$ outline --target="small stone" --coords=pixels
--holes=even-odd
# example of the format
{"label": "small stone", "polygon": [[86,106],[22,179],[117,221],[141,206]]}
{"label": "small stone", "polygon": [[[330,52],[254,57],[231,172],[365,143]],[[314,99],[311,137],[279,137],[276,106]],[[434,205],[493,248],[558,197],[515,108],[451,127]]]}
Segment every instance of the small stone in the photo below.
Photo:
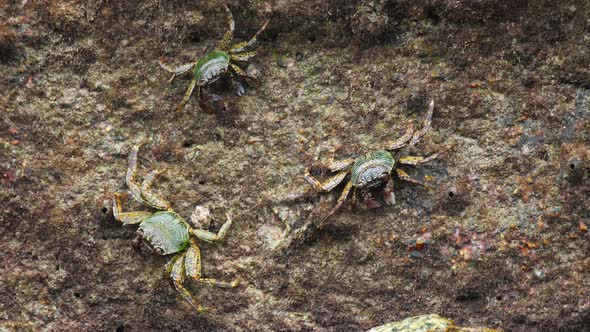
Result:
{"label": "small stone", "polygon": [[539,279],[541,279],[541,280],[545,278],[545,274],[544,271],[543,271],[539,269],[534,269],[533,272],[535,276]]}
{"label": "small stone", "polygon": [[285,58],[277,61],[277,65],[283,68],[289,68],[293,66],[295,62],[294,59],[290,58]]}
{"label": "small stone", "polygon": [[249,64],[246,70],[247,75],[253,77],[257,79],[260,77],[260,71],[258,67],[254,64]]}
{"label": "small stone", "polygon": [[209,226],[211,222],[212,218],[210,209],[197,205],[191,215],[191,221],[194,227],[203,229],[207,229]]}
{"label": "small stone", "polygon": [[582,232],[587,232],[588,228],[586,224],[582,221],[580,221],[579,224],[579,230]]}

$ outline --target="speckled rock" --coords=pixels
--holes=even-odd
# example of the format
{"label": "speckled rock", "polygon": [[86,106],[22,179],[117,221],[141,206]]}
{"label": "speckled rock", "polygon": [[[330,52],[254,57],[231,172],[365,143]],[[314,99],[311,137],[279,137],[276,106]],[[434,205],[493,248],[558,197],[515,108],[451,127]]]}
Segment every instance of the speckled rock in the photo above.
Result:
{"label": "speckled rock", "polygon": [[[459,319],[460,325],[487,326],[508,331],[587,331],[590,324],[590,267],[589,84],[590,6],[588,1],[439,0],[353,1],[320,0],[184,1],[51,1],[0,1],[0,329],[14,331],[363,331],[397,317],[409,317],[431,312]],[[202,244],[203,275],[226,280],[239,276],[242,282],[236,289],[209,288],[186,280],[188,290],[213,310],[207,315],[198,315],[177,293],[162,270],[169,258],[157,256],[134,242],[135,226],[123,227],[113,219],[110,204],[114,191],[125,192],[124,178],[130,146],[143,142],[142,165],[169,170],[156,185],[181,216],[189,217],[197,205],[210,211],[198,211],[210,231],[218,231],[228,213],[234,222],[222,245]],[[435,180],[431,191],[395,180],[396,205],[366,210],[346,204],[326,224],[320,219],[334,204],[341,187],[319,196],[302,177],[308,166],[322,180],[328,175],[323,167],[333,147],[338,147],[336,159],[362,155],[401,135],[410,121],[419,128],[429,99],[436,100],[431,132],[416,145],[399,152],[403,155],[427,155],[452,144],[449,154],[421,168],[406,167],[411,176]],[[181,112],[174,111],[187,87],[188,77],[179,77],[170,85],[157,61],[184,64],[214,47],[227,29],[223,4],[228,1],[236,20],[236,41],[245,41],[270,17],[248,70],[258,78],[237,98],[222,79],[210,91],[226,98],[227,110],[213,114],[198,111],[193,101]],[[129,210],[142,208],[129,202]]]}

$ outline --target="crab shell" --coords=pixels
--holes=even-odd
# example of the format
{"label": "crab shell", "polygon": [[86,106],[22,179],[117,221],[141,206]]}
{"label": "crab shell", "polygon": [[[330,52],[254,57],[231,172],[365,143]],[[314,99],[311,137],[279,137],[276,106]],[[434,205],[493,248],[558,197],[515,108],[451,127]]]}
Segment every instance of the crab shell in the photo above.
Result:
{"label": "crab shell", "polygon": [[143,240],[152,250],[161,255],[165,255],[179,252],[185,249],[189,243],[189,224],[181,218],[178,214],[170,211],[161,211],[153,214],[141,222],[137,232],[142,236]]}
{"label": "crab shell", "polygon": [[199,60],[195,66],[194,73],[195,78],[199,85],[203,85],[208,84],[214,82],[220,78],[227,70],[230,63],[230,55],[226,52],[217,50],[209,53]]}
{"label": "crab shell", "polygon": [[390,152],[383,150],[372,152],[362,156],[357,159],[351,169],[351,177],[352,185],[360,189],[365,188],[374,188],[386,182],[390,176],[395,164],[395,160]]}

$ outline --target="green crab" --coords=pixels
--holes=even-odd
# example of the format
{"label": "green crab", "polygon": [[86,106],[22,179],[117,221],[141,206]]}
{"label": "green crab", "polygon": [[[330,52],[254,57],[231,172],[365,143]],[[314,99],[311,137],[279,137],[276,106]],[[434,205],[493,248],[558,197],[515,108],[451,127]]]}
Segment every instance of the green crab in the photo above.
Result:
{"label": "green crab", "polygon": [[175,254],[165,268],[175,287],[185,299],[200,313],[207,310],[195,300],[186,288],[182,285],[185,277],[189,277],[197,282],[224,288],[233,288],[238,286],[239,278],[230,283],[201,277],[201,256],[199,247],[191,235],[206,242],[221,242],[224,238],[232,223],[230,216],[226,213],[227,220],[217,234],[201,229],[194,229],[178,214],[174,212],[169,202],[151,189],[155,178],[164,171],[153,170],[147,174],[141,185],[135,179],[137,168],[137,157],[139,146],[133,146],[129,156],[129,164],[126,175],[126,183],[133,198],[137,201],[146,204],[158,212],[141,211],[123,212],[121,201],[121,194],[115,192],[113,202],[113,214],[115,219],[125,224],[140,224],[137,232],[144,242],[151,250],[160,255]]}
{"label": "green crab", "polygon": [[353,193],[352,203],[356,203],[356,194],[358,190],[366,206],[373,207],[378,207],[382,204],[374,199],[371,192],[375,189],[382,188],[384,202],[392,206],[395,202],[393,179],[394,172],[401,180],[426,187],[430,186],[411,177],[402,169],[398,168],[396,164],[405,165],[419,165],[432,161],[449,149],[448,147],[427,157],[407,156],[396,159],[391,151],[400,149],[408,145],[415,145],[430,129],[434,105],[434,101],[431,100],[424,126],[420,131],[414,131],[411,123],[403,136],[387,144],[379,150],[368,153],[357,158],[351,158],[335,161],[334,156],[335,150],[333,150],[328,167],[330,172],[339,172],[322,183],[310,174],[309,167],[305,173],[305,179],[317,190],[321,192],[327,192],[332,190],[336,187],[350,174],[349,179],[335,205],[332,209],[324,218],[325,221],[342,206],[352,189]]}
{"label": "green crab", "polygon": [[[244,93],[244,89],[239,80],[240,77],[255,79],[247,74],[244,70],[234,63],[236,61],[247,61],[258,53],[255,51],[246,51],[247,48],[255,43],[258,37],[266,28],[270,20],[267,20],[263,25],[249,41],[230,45],[230,43],[233,38],[235,24],[232,13],[228,7],[224,5],[226,12],[229,28],[217,46],[215,50],[205,54],[202,58],[195,62],[189,63],[176,68],[171,68],[160,62],[160,67],[172,74],[168,82],[172,82],[174,78],[193,69],[193,77],[180,104],[177,109],[178,111],[182,110],[189,100],[195,88],[197,96],[197,105],[201,97],[201,89],[216,81],[227,72],[232,73],[232,84],[235,88],[236,94],[240,96]],[[221,97],[213,94],[208,94],[205,90],[205,95],[210,101],[215,102],[221,101]]]}

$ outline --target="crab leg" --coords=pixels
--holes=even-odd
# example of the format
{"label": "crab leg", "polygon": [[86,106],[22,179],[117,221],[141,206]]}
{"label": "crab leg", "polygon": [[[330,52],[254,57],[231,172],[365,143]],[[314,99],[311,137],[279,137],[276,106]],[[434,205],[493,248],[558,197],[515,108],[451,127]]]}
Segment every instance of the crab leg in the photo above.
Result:
{"label": "crab leg", "polygon": [[337,211],[344,202],[346,199],[352,187],[352,181],[349,181],[346,185],[337,201],[337,203],[332,209],[323,219],[323,221],[327,220],[331,215]]}
{"label": "crab leg", "polygon": [[231,11],[227,5],[224,5],[225,10],[226,12],[226,16],[228,24],[228,29],[224,35],[221,41],[219,42],[218,49],[222,50],[226,48],[231,40],[232,40],[234,31],[235,29],[235,22]]}
{"label": "crab leg", "polygon": [[167,81],[170,83],[178,76],[183,74],[189,71],[194,67],[196,63],[190,63],[183,65],[179,67],[173,68],[166,65],[160,61],[159,60],[159,64],[161,68],[172,74],[171,78]]}
{"label": "crab leg", "polygon": [[244,70],[235,64],[231,63],[230,64],[230,65],[233,71],[240,76],[241,76],[256,80],[256,78],[248,75]]}
{"label": "crab leg", "polygon": [[185,255],[185,267],[186,275],[194,279],[195,281],[209,285],[224,288],[233,288],[237,287],[239,283],[239,278],[230,283],[209,278],[201,278],[201,261],[200,250],[195,241],[191,240],[191,246],[187,251]]}
{"label": "crab leg", "polygon": [[354,163],[355,159],[353,158],[349,158],[341,160],[336,161],[335,158],[336,148],[332,148],[331,150],[330,148],[330,157],[327,167],[333,172],[340,171],[344,170],[348,168]]}
{"label": "crab leg", "polygon": [[400,179],[404,180],[404,181],[419,185],[429,189],[432,188],[431,186],[425,183],[420,181],[413,178],[404,171],[401,169],[397,168],[396,171],[396,172]]}
{"label": "crab leg", "polygon": [[139,148],[142,144],[133,146],[129,155],[128,167],[125,180],[133,198],[139,202],[143,202],[141,195],[141,189],[135,180],[135,176],[137,171],[137,156]]}
{"label": "crab leg", "polygon": [[227,220],[222,226],[217,234],[201,229],[190,229],[189,231],[194,235],[200,239],[207,242],[221,242],[224,238],[232,223],[231,217],[226,213]]}
{"label": "crab leg", "polygon": [[167,171],[167,169],[164,169],[160,170],[153,170],[148,173],[144,179],[142,183],[141,190],[143,192],[150,191],[156,178],[161,174]]}
{"label": "crab leg", "polygon": [[[177,108],[177,111],[181,111],[187,103],[189,100],[197,84],[197,82],[195,78],[193,78],[190,83],[184,96],[181,102]],[[200,95],[200,88],[197,88],[197,100],[199,99]],[[198,106],[198,101],[197,104]]]}
{"label": "crab leg", "polygon": [[236,53],[244,51],[244,49],[256,42],[258,36],[265,30],[267,26],[270,21],[270,19],[264,23],[264,24],[248,42],[243,42],[230,46],[229,52],[232,53]]}
{"label": "crab leg", "polygon": [[141,194],[144,203],[154,208],[161,210],[170,210],[171,206],[169,202],[160,195],[151,190],[151,188],[157,176],[162,173],[166,171],[166,169],[160,171],[158,170],[154,170],[149,173],[145,177],[141,187]]}
{"label": "crab leg", "polygon": [[354,162],[354,158],[350,158],[339,160],[334,160],[334,156],[332,154],[332,157],[328,163],[327,167],[331,170],[329,171],[335,172],[342,171],[350,167]]}
{"label": "crab leg", "polygon": [[309,173],[309,169],[306,169],[305,174],[305,178],[316,190],[321,191],[329,191],[333,189],[343,181],[347,174],[347,172],[341,172],[330,178],[323,183],[319,181],[315,178]]}
{"label": "crab leg", "polygon": [[253,57],[257,54],[257,51],[250,51],[252,52],[234,53],[230,53],[230,58],[235,61],[246,61]]}
{"label": "crab leg", "polygon": [[188,290],[182,286],[184,279],[184,264],[185,257],[184,253],[174,257],[168,264],[167,270],[172,280],[174,285],[177,290],[183,297],[183,298],[193,306],[198,313],[202,312],[207,311],[201,304],[197,303]]}
{"label": "crab leg", "polygon": [[152,213],[145,211],[139,211],[123,212],[122,208],[121,199],[121,194],[115,192],[113,200],[113,214],[116,220],[121,222],[124,224],[136,224],[142,222],[145,218],[149,217]]}
{"label": "crab leg", "polygon": [[401,164],[412,165],[418,165],[422,164],[427,163],[437,158],[441,155],[448,151],[451,147],[448,147],[431,155],[427,157],[417,156],[408,156],[402,157],[397,161]]}
{"label": "crab leg", "polygon": [[402,148],[408,144],[412,137],[414,133],[412,124],[409,124],[407,128],[405,133],[400,137],[394,141],[386,145],[385,148],[387,150],[396,150]]}
{"label": "crab leg", "polygon": [[424,122],[424,126],[419,132],[415,132],[410,143],[410,145],[414,145],[419,142],[419,141],[429,130],[431,126],[431,122],[433,113],[434,105],[434,101],[432,100],[429,105],[429,109],[427,115],[427,116]]}
{"label": "crab leg", "polygon": [[341,160],[335,161],[332,156],[332,159],[327,166],[329,167],[330,171],[334,172],[346,170],[348,168],[354,163],[355,159],[353,158],[349,158]]}

